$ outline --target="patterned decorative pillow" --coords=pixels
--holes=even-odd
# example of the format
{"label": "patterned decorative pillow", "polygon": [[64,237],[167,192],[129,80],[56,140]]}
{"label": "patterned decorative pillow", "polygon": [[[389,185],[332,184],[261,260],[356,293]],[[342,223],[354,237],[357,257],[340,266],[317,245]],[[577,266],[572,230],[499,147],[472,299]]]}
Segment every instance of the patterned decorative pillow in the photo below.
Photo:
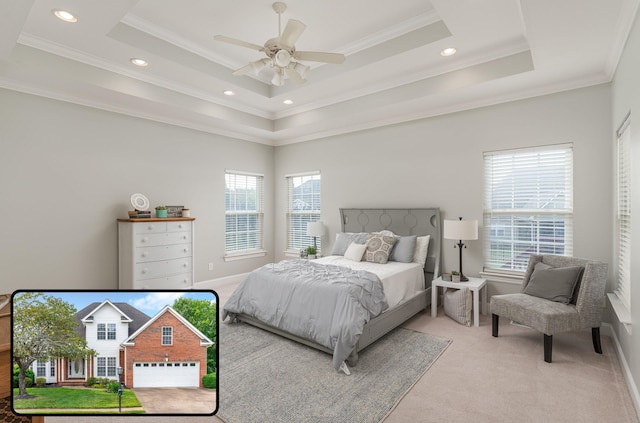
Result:
{"label": "patterned decorative pillow", "polygon": [[378,234],[373,234],[368,240],[366,244],[365,261],[370,262],[384,264],[388,261],[391,251],[397,240],[396,236],[390,236]]}

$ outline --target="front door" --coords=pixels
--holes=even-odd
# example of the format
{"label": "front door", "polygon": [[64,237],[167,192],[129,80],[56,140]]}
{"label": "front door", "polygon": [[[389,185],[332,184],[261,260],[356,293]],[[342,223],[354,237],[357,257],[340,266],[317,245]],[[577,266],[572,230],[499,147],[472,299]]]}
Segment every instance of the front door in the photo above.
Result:
{"label": "front door", "polygon": [[74,379],[79,378],[84,379],[85,375],[85,358],[77,358],[79,359],[69,360],[68,363],[68,374],[70,379]]}

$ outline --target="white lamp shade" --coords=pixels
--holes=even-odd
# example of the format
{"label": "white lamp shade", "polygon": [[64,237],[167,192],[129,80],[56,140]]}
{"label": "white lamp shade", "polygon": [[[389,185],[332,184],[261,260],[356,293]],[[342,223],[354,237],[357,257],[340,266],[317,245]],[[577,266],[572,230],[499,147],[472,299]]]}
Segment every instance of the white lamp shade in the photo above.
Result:
{"label": "white lamp shade", "polygon": [[478,240],[478,220],[444,220],[444,227],[443,236],[445,239],[462,240]]}
{"label": "white lamp shade", "polygon": [[307,225],[307,236],[311,236],[316,237],[323,236],[325,232],[325,228],[323,222],[321,221],[316,221],[314,222],[308,222]]}

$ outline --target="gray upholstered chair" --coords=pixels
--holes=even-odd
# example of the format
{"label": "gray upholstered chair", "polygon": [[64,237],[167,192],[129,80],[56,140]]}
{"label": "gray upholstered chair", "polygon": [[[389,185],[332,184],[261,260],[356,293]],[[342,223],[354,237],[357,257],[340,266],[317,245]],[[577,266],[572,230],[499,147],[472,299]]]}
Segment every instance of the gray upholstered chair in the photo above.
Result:
{"label": "gray upholstered chair", "polygon": [[[602,353],[600,338],[601,319],[604,305],[605,287],[608,269],[608,264],[594,261],[570,257],[551,255],[531,255],[520,293],[497,295],[491,297],[492,327],[492,335],[497,338],[498,332],[499,315],[544,333],[544,360],[550,363],[552,354],[552,336],[557,333],[591,328],[595,353]],[[568,271],[571,266],[580,266],[584,270],[578,270],[575,288],[568,298],[564,298],[565,304],[562,300],[555,287],[566,282],[559,282],[558,272]],[[555,277],[550,273],[539,272],[534,275],[534,269],[556,269]],[[528,295],[531,293],[549,297],[554,300]],[[551,294],[541,293],[541,288]]]}

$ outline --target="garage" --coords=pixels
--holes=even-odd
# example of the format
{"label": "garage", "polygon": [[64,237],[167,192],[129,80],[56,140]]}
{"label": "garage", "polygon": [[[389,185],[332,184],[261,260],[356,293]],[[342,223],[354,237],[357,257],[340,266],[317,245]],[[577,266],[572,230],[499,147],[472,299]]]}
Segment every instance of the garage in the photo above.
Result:
{"label": "garage", "polygon": [[200,375],[199,362],[135,362],[133,368],[133,388],[154,387],[200,387],[199,379]]}

